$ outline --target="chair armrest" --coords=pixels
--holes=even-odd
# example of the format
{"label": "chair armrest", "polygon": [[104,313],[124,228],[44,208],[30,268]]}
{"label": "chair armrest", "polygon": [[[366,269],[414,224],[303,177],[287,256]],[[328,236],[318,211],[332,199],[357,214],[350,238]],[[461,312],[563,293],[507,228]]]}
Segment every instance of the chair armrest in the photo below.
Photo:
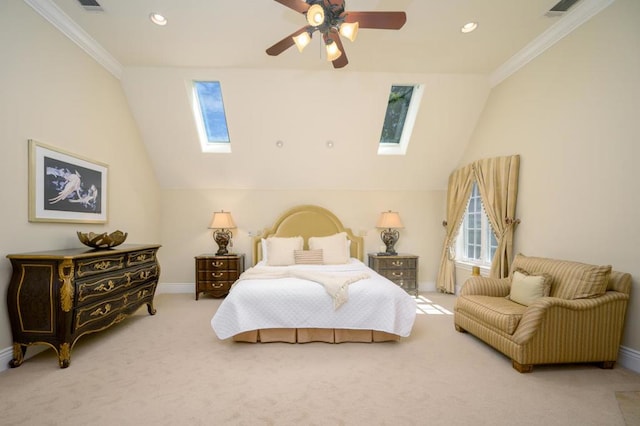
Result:
{"label": "chair armrest", "polygon": [[479,276],[475,276],[467,279],[464,283],[459,295],[482,295],[498,297],[504,297],[508,295],[510,291],[511,279],[509,278],[492,278]]}
{"label": "chair armrest", "polygon": [[[552,297],[542,297],[527,307],[518,326],[513,335],[513,340],[518,344],[524,344],[533,338],[538,331],[546,334],[546,338],[550,339],[549,334],[562,334],[563,339],[573,338],[582,334],[594,332],[588,327],[584,328],[585,312],[591,311],[589,315],[607,323],[611,322],[613,327],[618,327],[622,330],[624,318],[624,311],[630,295],[614,291],[608,291],[603,295],[595,298],[570,300]],[[619,318],[619,324],[614,324],[615,320],[612,310],[613,304],[623,304],[622,318]],[[546,330],[541,331],[542,327]]]}

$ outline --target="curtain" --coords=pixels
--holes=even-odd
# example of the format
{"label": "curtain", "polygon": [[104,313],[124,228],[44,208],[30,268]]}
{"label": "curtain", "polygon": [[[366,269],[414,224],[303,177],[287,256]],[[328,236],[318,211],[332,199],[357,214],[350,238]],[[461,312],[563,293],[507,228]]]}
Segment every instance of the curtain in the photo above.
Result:
{"label": "curtain", "polygon": [[447,197],[447,206],[446,219],[443,223],[446,233],[444,241],[440,264],[440,267],[436,283],[437,288],[440,292],[451,293],[455,293],[455,250],[456,238],[459,228],[460,223],[463,217],[471,191],[473,180],[473,165],[469,165],[453,172],[449,178]]}
{"label": "curtain", "polygon": [[510,263],[513,247],[514,228],[520,222],[515,217],[520,157],[517,155],[506,157],[501,157],[479,160],[473,164],[475,178],[484,208],[497,240],[498,245],[492,261],[490,276],[498,279],[509,276]]}

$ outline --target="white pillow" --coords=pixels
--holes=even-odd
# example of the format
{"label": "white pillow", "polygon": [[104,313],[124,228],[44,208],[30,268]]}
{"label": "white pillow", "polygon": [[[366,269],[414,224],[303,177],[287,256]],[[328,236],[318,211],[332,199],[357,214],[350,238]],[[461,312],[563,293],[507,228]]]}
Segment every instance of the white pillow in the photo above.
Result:
{"label": "white pillow", "polygon": [[511,285],[509,299],[522,305],[528,306],[534,302],[539,298],[544,297],[549,295],[550,287],[550,283],[546,276],[542,275],[527,275],[518,271],[514,271]]}
{"label": "white pillow", "polygon": [[262,257],[262,261],[267,262],[267,242],[265,238],[262,238],[261,241],[261,247]]}
{"label": "white pillow", "polygon": [[309,237],[309,249],[314,250],[323,249],[323,264],[343,264],[348,263],[350,258],[349,245],[349,241],[345,232],[341,232],[327,237]]}
{"label": "white pillow", "polygon": [[299,236],[297,237],[286,238],[278,237],[270,237],[266,239],[267,251],[266,249],[267,257],[266,264],[270,266],[286,266],[295,264],[295,259],[294,254],[295,250],[303,250],[303,238]]}

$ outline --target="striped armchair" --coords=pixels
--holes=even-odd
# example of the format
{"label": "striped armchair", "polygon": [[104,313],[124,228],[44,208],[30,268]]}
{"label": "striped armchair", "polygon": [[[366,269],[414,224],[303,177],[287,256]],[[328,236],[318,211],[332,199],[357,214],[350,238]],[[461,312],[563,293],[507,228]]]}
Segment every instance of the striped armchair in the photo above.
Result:
{"label": "striped armchair", "polygon": [[[527,256],[518,253],[513,263],[510,277],[501,279],[481,277],[472,277],[466,281],[454,306],[454,323],[457,331],[469,332],[512,359],[512,365],[519,373],[531,372],[535,364],[543,364],[596,362],[603,368],[612,368],[617,360],[631,285],[631,274],[611,271],[611,266],[597,266],[574,262]],[[539,284],[540,293],[523,300],[520,290],[516,295],[514,276],[519,277],[518,289],[532,288],[531,283]],[[534,280],[523,281],[518,274],[527,275]]]}

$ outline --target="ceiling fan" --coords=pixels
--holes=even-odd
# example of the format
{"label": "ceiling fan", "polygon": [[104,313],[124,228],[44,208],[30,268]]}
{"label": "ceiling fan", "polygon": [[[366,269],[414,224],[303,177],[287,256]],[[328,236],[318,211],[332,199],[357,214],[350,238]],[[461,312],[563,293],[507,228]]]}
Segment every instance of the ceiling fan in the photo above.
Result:
{"label": "ceiling fan", "polygon": [[340,34],[354,42],[359,28],[386,29],[400,29],[406,22],[406,12],[351,11],[345,11],[345,0],[275,0],[276,2],[305,15],[308,24],[273,45],[266,50],[267,55],[276,56],[295,44],[301,52],[310,42],[314,32],[318,31],[322,36],[327,52],[327,60],[331,61],[335,68],[341,68],[349,64],[341,41]]}

